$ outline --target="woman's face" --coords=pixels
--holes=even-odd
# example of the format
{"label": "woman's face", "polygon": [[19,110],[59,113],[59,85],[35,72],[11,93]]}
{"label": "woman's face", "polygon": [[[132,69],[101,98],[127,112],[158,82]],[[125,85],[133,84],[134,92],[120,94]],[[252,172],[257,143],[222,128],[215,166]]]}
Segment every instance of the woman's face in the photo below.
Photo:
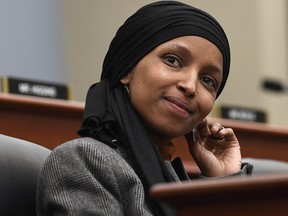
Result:
{"label": "woman's face", "polygon": [[217,93],[222,81],[223,58],[221,52],[214,44],[203,38],[195,36],[183,36],[161,44],[144,57],[129,74],[122,78],[121,82],[129,86],[131,102],[143,119],[154,141],[159,142],[160,140],[166,142],[173,138],[187,134],[200,123],[210,112],[213,106]]}

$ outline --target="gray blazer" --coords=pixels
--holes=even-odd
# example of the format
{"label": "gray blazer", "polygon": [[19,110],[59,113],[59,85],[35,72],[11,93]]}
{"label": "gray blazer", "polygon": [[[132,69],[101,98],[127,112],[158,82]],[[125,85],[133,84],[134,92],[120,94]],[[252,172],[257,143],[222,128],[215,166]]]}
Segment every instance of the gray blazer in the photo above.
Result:
{"label": "gray blazer", "polygon": [[[37,214],[42,216],[61,215],[99,215],[116,216],[120,215],[143,216],[153,215],[152,211],[145,201],[145,194],[143,186],[140,180],[131,166],[129,159],[124,150],[120,148],[114,149],[92,138],[80,138],[68,142],[56,148],[47,159],[40,173],[37,192]],[[167,162],[168,169],[174,177],[176,182],[179,180],[170,163]]]}

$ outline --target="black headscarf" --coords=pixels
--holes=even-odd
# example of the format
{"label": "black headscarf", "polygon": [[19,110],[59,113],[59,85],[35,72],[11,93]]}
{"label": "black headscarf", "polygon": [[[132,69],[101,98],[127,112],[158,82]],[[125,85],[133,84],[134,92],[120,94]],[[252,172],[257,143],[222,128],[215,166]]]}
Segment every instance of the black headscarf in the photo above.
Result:
{"label": "black headscarf", "polygon": [[[79,131],[79,135],[92,137],[105,143],[113,147],[120,145],[126,150],[132,161],[136,172],[139,176],[147,193],[151,186],[157,183],[173,181],[169,173],[154,144],[153,144],[141,119],[131,104],[129,96],[125,91],[120,81],[122,77],[130,72],[142,58],[159,45],[174,38],[187,35],[193,35],[202,37],[208,40],[217,46],[223,55],[223,80],[217,95],[218,97],[221,92],[226,82],[228,76],[230,64],[230,50],[228,41],[224,32],[219,23],[210,15],[203,11],[188,5],[175,1],[159,1],[145,6],[141,8],[135,13],[120,27],[112,41],[104,61],[101,78],[101,82],[92,85],[88,91],[86,101],[82,125]],[[163,205],[150,200],[152,204],[160,215],[170,215],[171,211]]]}
{"label": "black headscarf", "polygon": [[217,46],[221,52],[223,57],[223,79],[218,94],[219,96],[223,89],[228,77],[230,65],[230,47],[225,33],[219,23],[210,15],[203,11],[186,4],[174,1],[161,1],[144,6],[134,14],[120,27],[111,43],[107,54],[104,61],[101,79],[108,78],[111,82],[112,86],[118,83],[120,78],[131,71],[131,69],[135,67],[138,61],[159,45],[167,41],[177,37],[188,35],[200,36],[208,40]]}

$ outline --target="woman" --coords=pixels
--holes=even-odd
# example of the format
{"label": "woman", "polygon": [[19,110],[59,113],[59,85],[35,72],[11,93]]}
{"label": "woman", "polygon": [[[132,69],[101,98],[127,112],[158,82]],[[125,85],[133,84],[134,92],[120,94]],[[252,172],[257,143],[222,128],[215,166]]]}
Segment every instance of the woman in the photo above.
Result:
{"label": "woman", "polygon": [[147,193],[152,185],[156,183],[189,180],[180,159],[171,160],[175,149],[171,140],[176,137],[185,135],[191,154],[202,171],[202,178],[244,175],[251,171],[251,166],[241,164],[241,156],[239,144],[232,129],[223,127],[218,123],[208,123],[206,117],[212,109],[215,100],[221,93],[228,77],[230,62],[230,51],[228,41],[224,32],[216,20],[208,14],[191,6],[175,1],[160,1],[145,6],[132,15],[119,29],[111,43],[103,64],[103,70],[100,82],[91,86],[87,94],[83,123],[78,133],[83,137],[64,144],[55,149],[46,162],[40,175],[38,190],[38,215],[173,215],[173,209],[163,204],[150,199]]}

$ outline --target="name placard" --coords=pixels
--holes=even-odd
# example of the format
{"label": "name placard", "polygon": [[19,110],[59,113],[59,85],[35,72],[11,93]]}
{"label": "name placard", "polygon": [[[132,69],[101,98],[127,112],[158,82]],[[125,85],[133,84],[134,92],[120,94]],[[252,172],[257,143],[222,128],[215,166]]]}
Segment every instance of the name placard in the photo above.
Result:
{"label": "name placard", "polygon": [[9,93],[23,95],[35,96],[39,97],[50,98],[59,99],[63,99],[67,100],[70,99],[69,94],[69,89],[67,85],[61,84],[52,83],[33,80],[23,79],[12,77],[6,77],[6,76],[1,78],[1,91],[5,93]]}
{"label": "name placard", "polygon": [[242,107],[230,106],[222,106],[224,105],[217,107],[215,111],[214,110],[214,114],[217,117],[229,119],[239,120],[255,122],[260,122],[264,123],[267,122],[267,116],[265,111],[256,109]]}

